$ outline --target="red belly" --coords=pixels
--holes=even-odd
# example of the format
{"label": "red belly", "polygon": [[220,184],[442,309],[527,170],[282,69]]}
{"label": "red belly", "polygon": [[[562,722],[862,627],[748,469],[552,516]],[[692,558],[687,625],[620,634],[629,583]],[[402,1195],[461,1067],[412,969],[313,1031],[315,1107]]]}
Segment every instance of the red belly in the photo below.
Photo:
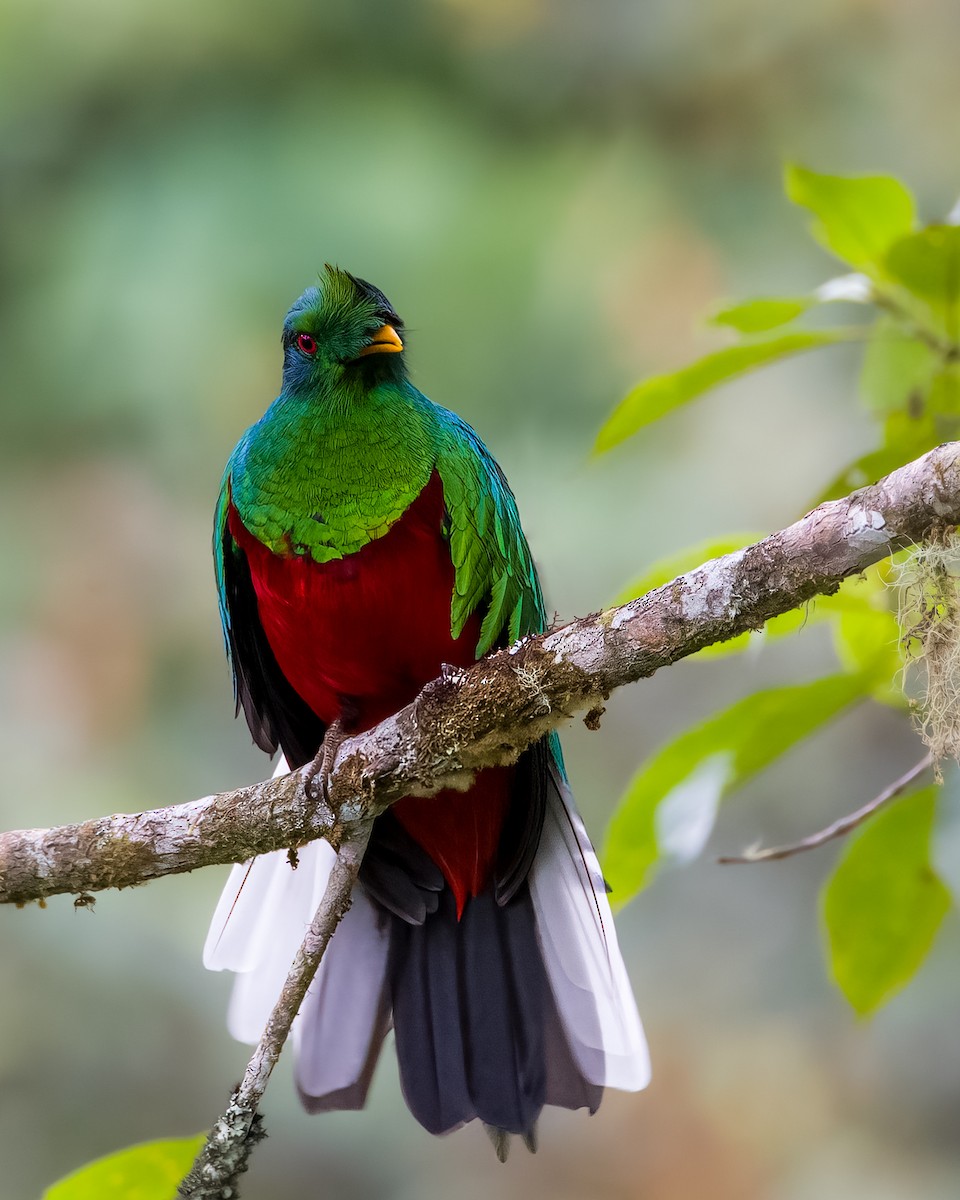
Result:
{"label": "red belly", "polygon": [[[441,481],[437,474],[387,534],[346,558],[321,564],[303,555],[276,556],[246,529],[232,505],[228,517],[230,532],[247,557],[264,632],[284,676],[326,725],[341,717],[349,731],[363,731],[408,704],[427,682],[439,675],[443,662],[464,667],[474,662],[481,620],[472,616],[458,640],[450,636],[450,611],[455,571],[442,533],[444,505]],[[509,795],[512,768],[481,771],[469,793],[441,792],[434,797],[401,799],[392,811],[440,867],[455,894],[459,911],[468,894],[477,894],[489,884]]]}

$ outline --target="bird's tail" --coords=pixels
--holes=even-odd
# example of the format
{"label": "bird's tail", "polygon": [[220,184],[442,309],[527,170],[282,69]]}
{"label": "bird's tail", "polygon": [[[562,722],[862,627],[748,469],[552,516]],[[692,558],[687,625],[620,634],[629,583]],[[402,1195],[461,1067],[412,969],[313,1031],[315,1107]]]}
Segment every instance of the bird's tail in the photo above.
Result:
{"label": "bird's tail", "polygon": [[520,1134],[532,1145],[537,1120],[544,1103],[563,1103],[570,1107],[597,1107],[603,1089],[587,1084],[575,1069],[562,1035],[539,944],[529,890],[524,885],[507,905],[499,906],[492,893],[469,898],[458,921],[452,892],[444,890],[438,909],[417,926],[392,917],[388,974],[402,1089],[410,1111],[429,1132],[442,1135],[477,1117],[492,1131],[499,1154],[506,1152],[505,1134]]}
{"label": "bird's tail", "polygon": [[[358,887],[351,906],[332,938],[293,1027],[297,1086],[305,1107],[311,1111],[362,1108],[390,1019],[385,973],[389,940],[381,913]],[[237,972],[227,1017],[228,1031],[241,1042],[257,1043],[323,893],[336,854],[324,841],[301,848],[295,870],[284,851],[261,856],[233,870],[216,909],[204,950],[204,964],[210,969]]]}
{"label": "bird's tail", "polygon": [[[588,1083],[633,1092],[647,1087],[651,1076],[647,1043],[619,946],[603,876],[563,771],[558,739],[551,735],[552,759],[550,763],[543,829],[529,879],[539,942],[562,1030],[578,1075]],[[566,1105],[560,1099],[548,1099],[548,1103]]]}
{"label": "bird's tail", "polygon": [[[638,1091],[650,1080],[647,1047],[616,939],[602,876],[558,762],[551,764],[544,827],[529,878],[503,906],[491,894],[469,898],[458,922],[453,894],[445,887],[419,924],[386,912],[358,885],[351,908],[332,939],[294,1027],[297,1085],[305,1106],[312,1111],[362,1107],[385,1034],[394,1022],[402,1089],[412,1113],[430,1132],[445,1133],[476,1117],[486,1124],[501,1157],[513,1132],[535,1145],[535,1123],[543,1104],[596,1110],[605,1086]],[[204,957],[207,967],[238,972],[228,1018],[229,1030],[241,1041],[257,1041],[324,888],[335,854],[324,841],[302,848],[295,871],[282,851],[234,868],[212,922]]]}

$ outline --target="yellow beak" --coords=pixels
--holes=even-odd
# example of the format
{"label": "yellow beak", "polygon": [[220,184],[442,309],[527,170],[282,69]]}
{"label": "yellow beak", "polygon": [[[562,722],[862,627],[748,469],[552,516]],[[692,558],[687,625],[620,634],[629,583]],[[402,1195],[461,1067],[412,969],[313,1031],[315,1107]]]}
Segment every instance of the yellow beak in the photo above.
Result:
{"label": "yellow beak", "polygon": [[390,353],[399,352],[404,349],[402,340],[392,325],[385,324],[377,330],[371,343],[360,351],[358,357],[379,353]]}

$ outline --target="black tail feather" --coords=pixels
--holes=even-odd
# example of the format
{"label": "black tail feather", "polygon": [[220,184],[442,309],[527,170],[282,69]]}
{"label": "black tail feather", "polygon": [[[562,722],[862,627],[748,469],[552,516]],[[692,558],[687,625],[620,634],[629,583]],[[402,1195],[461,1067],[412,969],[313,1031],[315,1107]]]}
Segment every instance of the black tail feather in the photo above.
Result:
{"label": "black tail feather", "polygon": [[510,1133],[526,1133],[533,1127],[544,1104],[546,1071],[543,1031],[546,1002],[549,986],[536,938],[532,904],[525,886],[512,902],[500,907],[491,893],[469,899],[460,922],[461,1012],[465,1033],[469,1085],[478,1116],[485,1122]]}
{"label": "black tail feather", "polygon": [[459,922],[452,893],[445,887],[436,910],[420,926],[392,917],[388,978],[391,991],[401,1083],[407,1103],[417,1120],[432,1133],[446,1133],[475,1118],[504,1133],[519,1134],[534,1146],[536,1122],[545,1102],[595,1110],[603,1090],[585,1082],[574,1063],[554,1005],[538,941],[531,898],[525,882],[507,905],[498,904],[492,893],[468,899]]}
{"label": "black tail feather", "polygon": [[445,888],[438,910],[418,925],[393,916],[388,967],[401,1086],[408,1106],[417,1120],[431,1133],[440,1134],[453,1130],[476,1116],[468,1086],[460,1014],[456,916],[452,895]]}
{"label": "black tail feather", "polygon": [[445,886],[443,874],[423,849],[405,830],[392,812],[388,810],[376,819],[370,841],[361,866],[360,879],[372,899],[393,914],[407,922],[420,925],[428,914],[437,911],[438,895]]}

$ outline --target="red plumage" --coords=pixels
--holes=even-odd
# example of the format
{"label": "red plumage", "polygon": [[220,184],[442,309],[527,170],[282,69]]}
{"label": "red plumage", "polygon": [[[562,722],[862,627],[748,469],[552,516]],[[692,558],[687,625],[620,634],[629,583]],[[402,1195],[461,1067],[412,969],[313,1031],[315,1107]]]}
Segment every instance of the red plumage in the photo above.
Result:
{"label": "red plumage", "polygon": [[[474,663],[481,618],[472,616],[458,639],[451,637],[450,615],[455,573],[443,530],[444,500],[440,478],[436,474],[390,530],[351,555],[324,563],[291,552],[280,556],[261,543],[245,526],[231,503],[228,514],[228,530],[247,558],[261,623],[279,668],[293,688],[326,725],[341,718],[348,733],[365,730],[410,702],[425,684],[439,675],[443,663],[464,667]],[[509,797],[513,767],[482,770],[468,793],[443,791],[432,797],[402,799],[391,811],[443,872],[455,896],[459,915],[468,895],[476,895],[489,886]]]}

